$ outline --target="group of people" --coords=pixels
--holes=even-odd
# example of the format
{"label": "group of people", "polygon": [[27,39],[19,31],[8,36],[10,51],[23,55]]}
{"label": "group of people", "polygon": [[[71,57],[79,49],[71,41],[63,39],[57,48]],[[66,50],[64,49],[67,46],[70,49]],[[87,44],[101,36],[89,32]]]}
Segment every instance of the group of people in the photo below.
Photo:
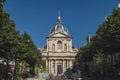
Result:
{"label": "group of people", "polygon": [[54,80],[55,78],[55,77],[51,72],[48,76],[47,80]]}
{"label": "group of people", "polygon": [[[47,76],[49,77],[45,80],[58,80],[64,77],[60,74],[57,74],[51,73]],[[65,76],[65,75],[64,74],[64,76]]]}

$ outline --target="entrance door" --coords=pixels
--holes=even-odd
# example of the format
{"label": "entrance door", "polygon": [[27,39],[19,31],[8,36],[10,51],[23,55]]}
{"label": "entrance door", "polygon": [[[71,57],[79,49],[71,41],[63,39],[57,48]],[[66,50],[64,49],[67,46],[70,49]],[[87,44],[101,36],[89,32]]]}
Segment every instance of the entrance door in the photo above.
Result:
{"label": "entrance door", "polygon": [[57,73],[60,74],[62,73],[62,65],[57,65]]}

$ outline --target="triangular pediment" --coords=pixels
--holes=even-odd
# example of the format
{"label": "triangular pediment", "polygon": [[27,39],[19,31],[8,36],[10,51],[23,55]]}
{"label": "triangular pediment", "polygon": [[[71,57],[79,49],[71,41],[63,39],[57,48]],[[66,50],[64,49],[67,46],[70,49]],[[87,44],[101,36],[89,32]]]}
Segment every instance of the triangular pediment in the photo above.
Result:
{"label": "triangular pediment", "polygon": [[70,35],[59,32],[57,33],[55,33],[48,36],[49,37],[67,37],[71,38],[71,36]]}

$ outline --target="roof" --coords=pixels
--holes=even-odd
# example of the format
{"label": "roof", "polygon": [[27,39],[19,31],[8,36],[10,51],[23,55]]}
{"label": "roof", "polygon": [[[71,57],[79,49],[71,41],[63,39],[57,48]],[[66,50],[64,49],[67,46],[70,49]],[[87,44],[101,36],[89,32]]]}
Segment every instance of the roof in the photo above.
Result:
{"label": "roof", "polygon": [[59,16],[58,15],[57,22],[53,28],[51,30],[49,35],[52,35],[60,32],[64,34],[69,35],[67,28],[63,25],[61,21],[61,17]]}

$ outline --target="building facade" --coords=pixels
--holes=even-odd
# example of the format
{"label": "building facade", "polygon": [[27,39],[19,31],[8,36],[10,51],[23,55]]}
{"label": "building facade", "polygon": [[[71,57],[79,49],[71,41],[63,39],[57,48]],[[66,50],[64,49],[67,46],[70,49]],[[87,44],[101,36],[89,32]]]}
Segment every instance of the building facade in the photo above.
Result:
{"label": "building facade", "polygon": [[59,17],[58,15],[57,22],[53,28],[51,30],[49,34],[46,38],[47,42],[46,46],[42,49],[41,50],[43,58],[41,59],[45,60],[46,64],[46,68],[50,74],[51,73],[60,74],[65,72],[68,68],[72,68],[73,63],[75,59],[75,57],[78,51],[77,49],[73,48],[72,43],[72,38],[69,34],[67,29],[64,26],[61,21],[60,15]]}

